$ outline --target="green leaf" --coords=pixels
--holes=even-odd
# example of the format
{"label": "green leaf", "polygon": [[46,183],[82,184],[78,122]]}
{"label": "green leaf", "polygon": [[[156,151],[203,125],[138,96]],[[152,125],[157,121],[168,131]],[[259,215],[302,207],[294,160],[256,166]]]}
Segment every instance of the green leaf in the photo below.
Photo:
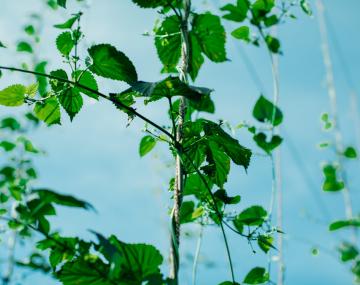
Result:
{"label": "green leaf", "polygon": [[6,140],[0,142],[0,147],[4,149],[7,152],[11,151],[16,148],[16,144],[12,143],[13,142],[5,141]]}
{"label": "green leaf", "polygon": [[12,85],[0,91],[0,105],[13,107],[16,106],[20,106],[24,104],[25,102],[26,87],[22,85],[18,84],[14,85]]}
{"label": "green leaf", "polygon": [[155,44],[159,58],[163,65],[163,73],[169,73],[176,72],[176,67],[178,63],[181,56],[181,45],[180,22],[176,16],[171,16],[164,19],[160,26],[154,29],[156,35],[155,40]]}
{"label": "green leaf", "polygon": [[260,235],[257,240],[259,248],[265,253],[268,253],[271,248],[275,249],[274,245],[273,247],[273,242],[274,240],[272,236],[262,235]]}
{"label": "green leaf", "polygon": [[323,184],[322,188],[324,191],[335,192],[344,189],[345,185],[343,181],[337,179],[337,170],[338,168],[334,165],[330,164],[326,164],[323,168],[323,173],[325,178]]}
{"label": "green leaf", "polygon": [[60,53],[66,57],[68,57],[74,47],[74,42],[72,36],[73,35],[69,32],[63,32],[57,37],[56,42],[57,49],[58,49]]}
{"label": "green leaf", "polygon": [[33,25],[27,25],[24,29],[24,30],[27,34],[31,36],[35,34],[35,30]]}
{"label": "green leaf", "polygon": [[242,223],[249,226],[259,226],[263,224],[267,216],[267,212],[263,207],[259,206],[253,206],[248,208],[243,211],[237,216],[235,220],[239,223]]}
{"label": "green leaf", "polygon": [[[88,71],[87,71],[78,70],[73,73],[73,77],[75,81],[84,86],[96,91],[98,91],[98,85],[96,80],[92,74]],[[96,94],[86,89],[78,87],[76,87],[80,92],[96,100],[100,97]]]}
{"label": "green leaf", "polygon": [[280,49],[281,45],[279,40],[276,38],[269,35],[267,35],[265,39],[268,49],[273,53],[280,53]]}
{"label": "green leaf", "polygon": [[43,102],[38,102],[36,103],[34,108],[34,112],[37,118],[46,123],[47,125],[60,124],[61,115],[59,102],[56,98],[52,97],[47,99]]}
{"label": "green leaf", "polygon": [[231,34],[231,35],[237,39],[243,40],[245,41],[249,41],[250,39],[250,31],[249,27],[245,26],[242,26],[238,28],[234,30]]}
{"label": "green leaf", "polygon": [[[70,88],[63,82],[59,80],[55,79],[51,79],[50,82],[51,87],[54,92],[59,94],[66,91],[65,89]],[[51,70],[50,75],[56,78],[67,80],[68,80],[68,76],[66,72],[64,70],[60,69],[58,70],[52,71]]]}
{"label": "green leaf", "polygon": [[214,193],[214,197],[218,199],[224,203],[225,204],[236,204],[240,203],[241,197],[239,195],[232,197],[228,196],[227,191],[223,189],[219,189]]}
{"label": "green leaf", "polygon": [[237,0],[236,6],[232,4],[227,4],[219,9],[223,11],[229,12],[223,16],[223,18],[228,20],[237,22],[241,22],[245,20],[249,9],[249,5],[247,0]]}
{"label": "green leaf", "polygon": [[226,41],[226,33],[224,28],[221,24],[221,20],[218,16],[207,13],[205,14],[196,14],[192,23],[194,35],[196,36],[202,49],[202,51],[211,61],[216,62],[223,62],[227,60],[226,55],[225,45]]}
{"label": "green leaf", "polygon": [[226,281],[219,284],[220,285],[241,285],[239,283],[235,282],[235,283],[230,281]]}
{"label": "green leaf", "polygon": [[83,101],[82,97],[77,89],[73,88],[68,88],[68,89],[64,91],[61,95],[58,96],[59,101],[61,105],[65,110],[69,116],[71,121],[73,120],[73,119],[76,115],[81,109],[83,105]]}
{"label": "green leaf", "polygon": [[338,249],[341,255],[341,260],[344,262],[351,261],[349,260],[354,260],[359,254],[359,252],[356,246],[352,244],[347,242],[343,242]]}
{"label": "green leaf", "polygon": [[240,165],[247,169],[250,163],[250,159],[252,154],[252,152],[248,149],[239,144],[238,140],[234,139],[221,128],[221,126],[210,121],[206,120],[204,123],[204,131],[207,136],[212,140],[216,141],[220,145],[235,164]]}
{"label": "green leaf", "polygon": [[33,49],[31,45],[28,42],[22,41],[18,43],[17,47],[17,51],[20,52],[24,52],[33,53]]}
{"label": "green leaf", "polygon": [[310,16],[313,14],[310,5],[307,0],[300,0],[300,6],[305,13]]}
{"label": "green leaf", "polygon": [[73,26],[75,22],[79,19],[80,15],[81,14],[78,14],[73,17],[72,17],[65,22],[63,23],[54,25],[55,28],[62,29],[72,29]]}
{"label": "green leaf", "polygon": [[357,158],[357,152],[354,147],[347,147],[343,153],[344,156],[348,158],[353,159]]}
{"label": "green leaf", "polygon": [[336,221],[330,224],[329,229],[331,231],[333,231],[347,227],[360,227],[360,219],[358,218],[356,219],[342,220]]}
{"label": "green leaf", "polygon": [[205,60],[202,54],[202,51],[200,43],[193,31],[190,31],[189,37],[190,47],[190,55],[189,68],[189,72],[190,76],[193,81],[197,78],[199,71]]}
{"label": "green leaf", "polygon": [[219,186],[219,187],[223,187],[224,183],[227,182],[227,177],[230,171],[230,160],[228,156],[222,151],[217,143],[213,141],[209,141],[208,144],[209,149],[211,154],[211,160],[213,160],[214,166],[214,171],[215,171],[212,176],[214,176],[215,180],[215,184]]}
{"label": "green leaf", "polygon": [[130,84],[137,81],[137,74],[135,68],[133,64],[125,54],[119,51],[114,47],[108,44],[101,44],[93,46],[88,50],[89,54],[93,61],[92,65],[90,67],[90,71],[100,76],[116,80],[124,81]]}
{"label": "green leaf", "polygon": [[255,105],[253,110],[253,114],[254,118],[261,122],[263,122],[272,123],[274,127],[282,123],[283,117],[281,110],[263,96],[260,96]]}
{"label": "green leaf", "polygon": [[32,84],[26,87],[26,89],[25,93],[31,98],[35,97],[37,92],[38,92],[39,84],[37,83],[33,84]]}
{"label": "green leaf", "polygon": [[189,223],[194,221],[194,219],[192,216],[193,213],[195,208],[195,205],[193,201],[186,201],[182,203],[180,211],[180,223],[182,224]]}
{"label": "green leaf", "polygon": [[[37,80],[39,84],[38,90],[41,96],[43,97],[47,95],[47,81],[46,77],[42,76],[36,76]],[[47,63],[46,61],[42,61],[35,66],[35,71],[39,73],[45,74],[46,72],[46,67]]]}
{"label": "green leaf", "polygon": [[268,281],[269,279],[269,273],[267,273],[265,268],[257,267],[255,267],[247,274],[243,282],[246,284],[262,284]]}
{"label": "green leaf", "polygon": [[65,8],[66,8],[66,0],[57,0],[57,4],[62,7]]}
{"label": "green leaf", "polygon": [[267,139],[266,134],[262,133],[257,133],[253,138],[257,145],[267,153],[269,154],[282,143],[283,139],[280,136],[276,135],[272,136],[271,141],[267,141]]}
{"label": "green leaf", "polygon": [[15,118],[11,117],[5,117],[7,118],[3,118],[0,122],[0,128],[3,129],[10,129],[12,131],[17,131],[21,129],[21,126],[19,122]]}
{"label": "green leaf", "polygon": [[132,0],[133,2],[142,8],[156,8],[168,5],[169,1],[171,3],[176,1],[170,0],[171,1],[163,0]]}
{"label": "green leaf", "polygon": [[53,203],[59,205],[70,207],[75,207],[82,208],[88,210],[94,210],[93,206],[87,202],[73,197],[74,196],[60,194],[56,192],[46,189],[37,189],[32,191],[32,192],[37,194],[43,203]]}
{"label": "green leaf", "polygon": [[7,47],[3,44],[4,43],[0,41],[0,48],[5,48]]}
{"label": "green leaf", "polygon": [[156,140],[151,136],[148,135],[148,136],[143,137],[140,143],[139,149],[139,153],[141,157],[145,156],[147,154],[154,148],[156,144]]}

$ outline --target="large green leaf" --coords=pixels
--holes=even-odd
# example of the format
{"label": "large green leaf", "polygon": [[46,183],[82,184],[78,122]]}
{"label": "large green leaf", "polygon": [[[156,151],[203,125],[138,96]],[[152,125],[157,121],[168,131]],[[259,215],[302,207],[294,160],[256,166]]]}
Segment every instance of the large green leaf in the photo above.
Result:
{"label": "large green leaf", "polygon": [[178,18],[175,16],[169,16],[163,21],[160,26],[155,28],[156,37],[155,38],[155,44],[157,51],[159,57],[164,67],[163,72],[167,73],[176,72],[176,67],[178,63],[181,56],[181,45],[180,24]]}
{"label": "large green leaf", "polygon": [[214,172],[212,176],[214,176],[216,185],[220,186],[218,187],[223,187],[224,184],[227,180],[228,175],[230,171],[230,159],[221,149],[217,143],[213,141],[209,141],[208,144],[211,155],[211,159],[213,160],[215,174]]}
{"label": "large green leaf", "polygon": [[253,110],[253,114],[254,118],[261,122],[271,123],[275,126],[276,126],[282,123],[283,117],[281,110],[263,96],[260,96],[255,105]]}
{"label": "large green leaf", "polygon": [[226,55],[225,45],[226,41],[226,33],[224,28],[221,24],[221,20],[218,16],[208,13],[204,14],[196,14],[192,23],[194,35],[197,37],[203,53],[213,62],[223,62],[227,60]]}
{"label": "large green leaf", "polygon": [[116,80],[124,81],[128,83],[133,83],[137,81],[137,74],[134,65],[126,55],[112,46],[108,44],[101,44],[99,45],[94,45],[88,50],[89,54],[93,61],[92,65],[90,67],[90,71],[100,76]]}
{"label": "large green leaf", "polygon": [[34,112],[37,118],[44,122],[48,125],[56,124],[60,124],[61,115],[59,103],[57,99],[53,97],[47,99],[43,102],[40,102],[36,103],[34,108]]}
{"label": "large green leaf", "polygon": [[25,101],[26,87],[22,85],[18,84],[14,85],[12,85],[0,91],[0,105],[13,107],[15,106],[19,106],[23,105]]}

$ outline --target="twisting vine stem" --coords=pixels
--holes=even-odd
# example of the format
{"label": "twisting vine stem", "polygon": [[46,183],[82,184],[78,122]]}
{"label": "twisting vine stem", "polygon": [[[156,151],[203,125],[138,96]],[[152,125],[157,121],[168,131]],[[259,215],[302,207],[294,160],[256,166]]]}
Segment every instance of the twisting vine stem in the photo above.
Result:
{"label": "twisting vine stem", "polygon": [[[180,236],[180,211],[183,197],[184,175],[183,166],[181,160],[181,148],[180,153],[176,155],[176,163],[174,191],[174,204],[171,217],[172,231],[172,236],[170,250],[170,278],[174,280],[176,285],[178,282],[178,274],[180,262],[179,252]],[[181,15],[177,13],[178,17],[180,16],[181,34],[181,61],[179,69],[180,80],[188,84],[188,73],[190,50],[188,25],[191,8],[191,0],[184,0],[183,5],[184,13]],[[176,137],[175,144],[181,145],[183,137],[183,127],[187,105],[186,98],[182,96],[180,100],[178,119],[178,124],[176,128]],[[178,11],[174,8],[175,11]]]}

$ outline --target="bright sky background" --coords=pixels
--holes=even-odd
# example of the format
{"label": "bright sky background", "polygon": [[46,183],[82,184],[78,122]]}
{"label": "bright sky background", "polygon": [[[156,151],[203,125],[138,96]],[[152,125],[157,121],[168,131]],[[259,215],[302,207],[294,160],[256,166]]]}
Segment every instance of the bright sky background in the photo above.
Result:
{"label": "bright sky background", "polygon": [[[167,183],[172,174],[172,162],[165,147],[160,147],[148,157],[140,159],[138,155],[138,143],[141,137],[142,124],[138,119],[126,129],[126,117],[107,102],[94,103],[88,100],[82,111],[71,124],[65,116],[62,125],[49,128],[43,127],[33,135],[33,140],[49,154],[35,162],[41,174],[39,185],[80,197],[94,204],[98,213],[61,209],[54,222],[65,235],[79,234],[85,238],[92,238],[87,229],[92,229],[108,235],[115,234],[125,242],[145,242],[154,244],[166,255],[168,248],[168,204]],[[320,113],[330,110],[324,82],[324,73],[317,17],[308,17],[296,10],[299,19],[281,26],[278,33],[282,41],[284,56],[280,57],[281,96],[280,104],[285,116],[283,132],[285,140],[282,150],[282,174],[284,197],[284,214],[286,285],[314,285],[325,284],[338,285],[351,284],[351,274],[326,250],[333,250],[340,238],[346,238],[346,234],[335,235],[327,231],[328,222],[345,217],[341,194],[326,194],[321,192],[321,162],[331,158],[330,151],[321,151],[315,146],[328,137],[321,132]],[[206,63],[200,74],[197,85],[215,89],[213,97],[217,105],[216,119],[224,118],[234,125],[243,120],[251,121],[251,110],[261,92],[271,99],[272,83],[269,60],[264,48],[248,47],[229,38],[227,48],[230,61],[222,64]],[[128,0],[93,0],[82,21],[87,43],[110,43],[126,53],[133,61],[142,80],[158,80],[160,67],[151,38],[142,36],[143,32],[152,28],[157,15],[156,11],[139,9]],[[360,2],[356,0],[325,0],[328,18],[332,24],[330,38],[342,126],[345,133],[344,140],[346,145],[356,145],[355,124],[351,111],[350,91],[359,91],[360,57],[359,52]],[[68,12],[78,12],[78,5],[69,5],[67,12],[45,10],[40,0],[0,0],[0,40],[8,44],[11,50],[0,50],[0,64],[20,65],[21,57],[13,57],[16,42],[23,37],[22,29],[31,13],[40,12],[44,17],[43,38],[39,53],[42,58],[49,59],[50,67],[58,68],[63,65],[55,47],[54,40],[59,32],[51,26],[66,19]],[[268,207],[271,188],[270,160],[255,155],[247,175],[242,169],[234,167],[226,189],[243,197],[238,210],[257,203]],[[198,284],[215,285],[230,278],[224,248],[219,229],[207,228],[204,237]],[[267,257],[260,252],[254,256],[246,241],[229,232],[237,279],[241,281],[252,266],[267,266]],[[181,284],[191,284],[191,264],[199,227],[183,227],[192,236],[184,240],[182,247],[184,265],[181,272]],[[348,163],[350,187],[353,197],[355,212],[359,213],[359,161]],[[159,104],[138,109],[156,121],[166,123],[165,105]],[[244,63],[244,50],[258,73],[264,87],[260,88],[254,84]],[[30,82],[27,77],[6,73],[0,81],[0,88],[14,82]],[[122,91],[125,85],[99,79],[103,92]],[[35,273],[22,284],[59,284]],[[243,131],[235,134],[242,144],[255,148],[248,133]],[[211,5],[195,0],[198,9],[214,9]],[[0,116],[20,111],[0,107]],[[321,245],[319,256],[311,255],[311,247]],[[234,26],[226,22],[226,29],[230,32]],[[355,86],[349,86],[349,73]],[[335,33],[339,47],[334,46]]]}

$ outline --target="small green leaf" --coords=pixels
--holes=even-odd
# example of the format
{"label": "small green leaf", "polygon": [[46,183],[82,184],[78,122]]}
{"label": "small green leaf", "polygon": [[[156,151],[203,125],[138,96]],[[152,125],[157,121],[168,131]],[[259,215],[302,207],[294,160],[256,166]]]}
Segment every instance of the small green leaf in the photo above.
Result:
{"label": "small green leaf", "polygon": [[276,135],[272,136],[271,140],[269,141],[267,141],[267,139],[266,134],[262,133],[257,133],[253,138],[257,145],[267,153],[269,154],[282,143],[283,139],[280,136]]}
{"label": "small green leaf", "polygon": [[93,46],[88,50],[89,54],[93,61],[92,65],[90,67],[90,71],[100,76],[116,80],[124,81],[130,84],[137,81],[137,74],[135,68],[133,64],[125,54],[119,51],[114,47],[108,44],[101,44]]}
{"label": "small green leaf", "polygon": [[0,48],[5,48],[7,47],[3,44],[4,43],[0,41]]}
{"label": "small green leaf", "polygon": [[69,32],[64,32],[58,36],[56,40],[56,46],[60,53],[66,57],[68,57],[74,47],[74,42],[72,36],[73,35]]}
{"label": "small green leaf", "polygon": [[72,17],[65,22],[63,23],[54,25],[55,28],[62,29],[72,29],[73,26],[75,22],[79,19],[80,15],[81,14],[78,14],[73,17]]}
{"label": "small green leaf", "polygon": [[260,97],[256,103],[253,110],[253,114],[254,118],[261,122],[264,122],[271,123],[275,126],[276,126],[282,123],[283,117],[281,110],[263,96],[260,96]]}
{"label": "small green leaf", "polygon": [[312,10],[310,6],[310,5],[307,0],[300,0],[300,6],[305,13],[310,16],[312,16],[313,12],[312,14]]}
{"label": "small green leaf", "polygon": [[249,5],[247,0],[237,0],[237,2],[236,6],[232,4],[227,4],[219,9],[223,11],[229,12],[223,16],[223,18],[228,20],[237,22],[241,22],[245,20],[249,9]]}
{"label": "small green leaf", "polygon": [[31,45],[28,42],[22,41],[18,43],[17,47],[17,51],[22,52],[24,52],[33,53],[33,49]]}
{"label": "small green leaf", "polygon": [[151,136],[148,135],[148,136],[143,137],[140,143],[139,149],[139,153],[141,157],[145,156],[147,154],[154,148],[156,144],[156,140]]}
{"label": "small green leaf", "polygon": [[326,164],[323,168],[323,173],[325,178],[323,184],[322,188],[324,191],[335,192],[344,189],[345,185],[343,181],[339,180],[338,179],[337,169],[339,169],[334,165],[330,164]]}
{"label": "small green leaf", "polygon": [[348,158],[353,159],[357,158],[357,152],[355,148],[350,146],[351,147],[347,147],[343,153],[344,156]]}
{"label": "small green leaf", "polygon": [[255,267],[248,273],[243,282],[246,284],[262,284],[268,281],[269,279],[269,273],[267,273],[265,268]]}
{"label": "small green leaf", "polygon": [[32,84],[26,87],[26,89],[25,93],[31,98],[35,97],[35,96],[38,91],[39,85],[38,83],[33,83],[35,84]]}
{"label": "small green leaf", "polygon": [[265,253],[268,253],[271,248],[275,249],[275,247],[273,245],[274,238],[272,236],[264,235],[259,235],[258,240],[257,240],[259,248]]}
{"label": "small green leaf", "polygon": [[219,189],[214,193],[214,197],[218,199],[224,203],[225,204],[236,204],[240,203],[241,197],[239,195],[232,197],[228,196],[227,191],[223,189]]}
{"label": "small green leaf", "polygon": [[20,106],[24,104],[25,102],[26,87],[22,85],[18,84],[17,85],[13,85],[6,88],[0,91],[0,105],[13,107],[16,106]]}
{"label": "small green leaf", "polygon": [[31,36],[35,34],[35,29],[33,25],[27,25],[24,29],[24,30],[27,34]]}
{"label": "small green leaf", "polygon": [[265,39],[268,49],[273,53],[278,53],[280,52],[280,48],[281,46],[280,41],[276,38],[269,35],[265,37]]}
{"label": "small green leaf", "polygon": [[347,262],[348,261],[353,260],[359,255],[359,251],[356,246],[352,244],[347,242],[343,242],[338,249],[341,255],[341,259],[343,262]]}
{"label": "small green leaf", "polygon": [[243,26],[234,30],[231,34],[231,35],[237,39],[243,40],[245,41],[249,41],[250,34],[250,30],[249,27],[245,26]]}

